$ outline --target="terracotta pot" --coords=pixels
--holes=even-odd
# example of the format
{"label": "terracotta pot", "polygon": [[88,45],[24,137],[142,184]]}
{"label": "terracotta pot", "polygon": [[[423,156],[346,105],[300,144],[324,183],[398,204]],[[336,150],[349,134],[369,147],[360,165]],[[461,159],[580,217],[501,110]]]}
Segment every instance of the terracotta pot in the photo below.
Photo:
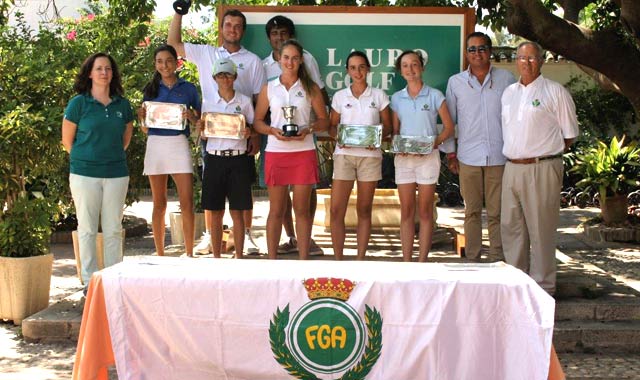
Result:
{"label": "terracotta pot", "polygon": [[0,319],[12,320],[14,324],[20,325],[23,319],[48,307],[53,258],[52,254],[22,258],[6,257],[0,257]]}
{"label": "terracotta pot", "polygon": [[611,197],[606,197],[605,202],[601,206],[601,213],[603,220],[605,224],[616,223],[624,222],[627,218],[628,211],[627,196],[623,194],[619,194]]}

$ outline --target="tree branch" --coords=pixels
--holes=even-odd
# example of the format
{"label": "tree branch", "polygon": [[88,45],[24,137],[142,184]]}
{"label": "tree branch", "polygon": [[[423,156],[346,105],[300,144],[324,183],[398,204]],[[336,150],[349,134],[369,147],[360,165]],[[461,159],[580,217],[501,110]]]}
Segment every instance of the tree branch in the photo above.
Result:
{"label": "tree branch", "polygon": [[581,10],[585,8],[593,0],[558,0],[558,4],[560,4],[564,10],[564,19],[576,23],[578,23],[579,14]]}
{"label": "tree branch", "polygon": [[620,4],[621,14],[621,21],[624,26],[635,39],[637,43],[640,42],[640,1],[634,0],[619,0]]}
{"label": "tree branch", "polygon": [[[630,100],[636,110],[640,110],[640,91],[637,85],[640,81],[640,50],[627,39],[623,37],[615,30],[608,29],[595,31],[581,27],[571,22],[562,19],[550,13],[539,0],[507,0],[510,6],[507,13],[506,22],[510,32],[540,43],[544,47],[562,55],[569,59],[594,70],[609,78],[611,83]],[[640,5],[630,5],[628,11],[637,10]]]}

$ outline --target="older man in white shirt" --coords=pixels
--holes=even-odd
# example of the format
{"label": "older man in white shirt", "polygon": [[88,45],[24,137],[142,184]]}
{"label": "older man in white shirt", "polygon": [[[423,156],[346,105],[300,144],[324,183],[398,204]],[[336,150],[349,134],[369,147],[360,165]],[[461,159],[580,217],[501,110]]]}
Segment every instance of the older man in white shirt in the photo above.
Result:
{"label": "older man in white shirt", "polygon": [[465,236],[465,256],[472,261],[479,261],[481,257],[482,239],[482,207],[486,206],[490,247],[489,254],[489,261],[504,260],[500,230],[501,195],[502,177],[506,160],[502,153],[503,143],[501,123],[501,99],[504,89],[516,81],[513,75],[507,70],[492,67],[490,59],[492,45],[490,37],[481,32],[473,32],[467,38],[466,58],[469,63],[468,69],[451,77],[448,82],[446,94],[447,105],[453,119],[457,125],[457,153],[449,141],[444,148],[447,153],[448,168],[454,173],[459,173],[460,188],[465,204],[464,232]]}
{"label": "older man in white shirt", "polygon": [[502,194],[501,230],[506,261],[529,274],[544,290],[553,295],[556,287],[555,237],[558,223],[563,170],[562,154],[573,143],[579,132],[574,102],[568,91],[558,83],[544,78],[540,72],[543,61],[543,49],[535,42],[524,42],[518,46],[516,59],[520,80],[506,89],[502,97],[502,123],[504,143],[503,153],[507,158],[503,179]]}

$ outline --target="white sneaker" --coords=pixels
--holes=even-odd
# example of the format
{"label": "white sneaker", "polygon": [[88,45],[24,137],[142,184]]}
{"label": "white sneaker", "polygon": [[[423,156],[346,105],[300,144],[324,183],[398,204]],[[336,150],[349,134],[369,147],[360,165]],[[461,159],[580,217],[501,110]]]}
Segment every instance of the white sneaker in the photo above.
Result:
{"label": "white sneaker", "polygon": [[204,231],[200,241],[194,248],[195,253],[196,252],[203,253],[208,253],[210,252],[211,244],[211,237],[208,231]]}
{"label": "white sneaker", "polygon": [[244,249],[247,253],[249,255],[259,255],[259,249],[257,245],[253,239],[250,233],[250,231],[246,231],[245,234]]}

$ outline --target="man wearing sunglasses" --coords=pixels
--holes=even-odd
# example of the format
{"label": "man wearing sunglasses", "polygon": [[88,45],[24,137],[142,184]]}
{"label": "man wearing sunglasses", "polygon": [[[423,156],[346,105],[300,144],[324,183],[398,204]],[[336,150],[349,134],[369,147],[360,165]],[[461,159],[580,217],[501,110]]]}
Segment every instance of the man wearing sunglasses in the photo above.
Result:
{"label": "man wearing sunglasses", "polygon": [[562,153],[567,150],[579,133],[575,105],[569,92],[560,84],[543,77],[540,72],[544,56],[542,48],[536,42],[525,42],[518,45],[516,61],[521,80],[505,89],[502,99],[502,124],[504,140],[503,154],[507,157],[503,178],[502,195],[501,230],[506,261],[527,273],[549,294],[554,295],[556,284],[555,238],[559,217],[560,197],[563,175]]}
{"label": "man wearing sunglasses", "polygon": [[446,96],[447,105],[453,119],[457,124],[457,148],[451,140],[444,149],[447,153],[448,166],[451,171],[459,174],[460,186],[465,205],[465,218],[464,225],[466,257],[472,261],[479,261],[481,257],[482,239],[482,210],[484,202],[487,214],[490,248],[488,257],[490,261],[504,260],[500,230],[501,190],[502,176],[506,159],[502,153],[503,143],[501,121],[501,99],[504,89],[516,81],[509,71],[492,67],[490,60],[492,42],[485,33],[475,32],[467,36],[466,45],[466,57],[469,65],[466,70],[451,77],[448,82]]}

